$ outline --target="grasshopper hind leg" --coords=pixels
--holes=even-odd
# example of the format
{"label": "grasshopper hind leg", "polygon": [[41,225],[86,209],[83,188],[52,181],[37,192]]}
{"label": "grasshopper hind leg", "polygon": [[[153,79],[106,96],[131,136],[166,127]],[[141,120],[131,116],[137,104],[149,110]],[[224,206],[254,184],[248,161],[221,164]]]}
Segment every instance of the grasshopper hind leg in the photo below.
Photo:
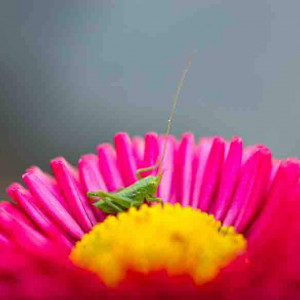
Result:
{"label": "grasshopper hind leg", "polygon": [[124,211],[123,209],[116,204],[115,204],[111,201],[108,199],[106,199],[104,198],[95,203],[95,206],[105,213],[113,214],[116,213]]}
{"label": "grasshopper hind leg", "polygon": [[116,213],[125,211],[134,205],[132,199],[118,195],[118,193],[111,193],[100,190],[96,192],[90,192],[87,194],[89,198],[95,198],[93,197],[101,198],[99,202],[102,203],[102,202],[105,204],[98,204],[98,208],[104,211],[103,209],[104,209],[108,206],[115,211],[112,213]]}
{"label": "grasshopper hind leg", "polygon": [[[111,193],[109,193],[99,190],[101,191],[95,192],[89,192],[88,191],[87,196],[97,202],[93,204],[99,209],[105,213],[116,213],[124,211],[124,210],[121,205],[117,204],[119,203],[115,203],[108,197],[113,197]],[[97,197],[97,199],[93,198],[96,197]],[[101,197],[100,201],[99,198],[99,197]]]}

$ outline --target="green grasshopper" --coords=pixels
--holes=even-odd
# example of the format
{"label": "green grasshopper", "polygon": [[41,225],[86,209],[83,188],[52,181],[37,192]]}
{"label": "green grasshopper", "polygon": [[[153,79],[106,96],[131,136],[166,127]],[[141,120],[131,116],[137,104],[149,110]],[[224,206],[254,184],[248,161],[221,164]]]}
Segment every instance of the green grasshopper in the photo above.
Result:
{"label": "green grasshopper", "polygon": [[[170,132],[171,125],[176,109],[177,104],[184,81],[192,63],[191,57],[187,66],[184,70],[182,74],[173,98],[171,112],[167,124],[164,143],[161,157],[155,165],[147,168],[138,169],[136,173],[138,181],[129,186],[124,188],[117,192],[107,192],[100,190],[96,192],[88,192],[87,196],[93,200],[97,201],[94,205],[102,211],[106,213],[113,214],[125,211],[132,207],[139,207],[144,203],[158,202],[164,204],[163,200],[157,197],[157,191],[163,175],[162,166],[166,150],[168,137]],[[141,175],[141,173],[154,170],[159,167],[157,176],[150,175],[144,178]]]}

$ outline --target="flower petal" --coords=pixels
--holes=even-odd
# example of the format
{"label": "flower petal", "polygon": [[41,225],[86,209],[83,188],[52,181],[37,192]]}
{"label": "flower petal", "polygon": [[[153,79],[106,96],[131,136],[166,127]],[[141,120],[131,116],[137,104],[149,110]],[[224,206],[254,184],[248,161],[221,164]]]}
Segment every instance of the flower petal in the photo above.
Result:
{"label": "flower petal", "polygon": [[[158,138],[157,134],[152,132],[148,132],[145,136],[145,146],[144,155],[143,168],[151,167],[155,165],[157,162],[159,153],[159,149]],[[155,175],[157,174],[157,170],[151,170],[153,171],[144,172],[141,174],[143,178],[144,177],[151,175]]]}
{"label": "flower petal", "polygon": [[102,174],[107,187],[109,191],[116,191],[120,188],[123,187],[123,182],[120,175],[119,170],[117,166],[115,150],[113,148],[110,144],[102,144],[98,146],[98,148],[99,166],[101,174]]}
{"label": "flower petal", "polygon": [[204,211],[208,211],[210,204],[215,192],[216,185],[217,185],[222,168],[224,159],[225,147],[224,141],[220,137],[216,137],[212,139],[207,139],[205,138],[201,140],[197,148],[197,155],[199,156],[196,167],[195,174],[195,183],[193,189],[193,200],[192,207],[199,208]]}
{"label": "flower petal", "polygon": [[12,244],[8,237],[2,232],[0,232],[0,249],[1,247],[12,246]]}
{"label": "flower petal", "polygon": [[42,251],[50,246],[50,241],[46,238],[33,227],[28,219],[15,207],[11,204],[7,202],[0,202],[0,228],[8,234],[10,239],[14,241],[18,246],[31,251],[38,252]]}
{"label": "flower petal", "polygon": [[144,153],[145,143],[143,138],[137,136],[132,138],[132,151],[135,158],[136,164],[137,164],[137,168],[141,168],[143,167]]}
{"label": "flower petal", "polygon": [[124,182],[125,186],[128,186],[132,184],[137,181],[136,172],[137,168],[132,149],[131,141],[127,133],[121,133],[123,132],[119,133],[114,136],[114,140],[117,157],[117,164]]}
{"label": "flower petal", "polygon": [[86,197],[83,193],[81,189],[78,185],[71,170],[69,165],[64,158],[60,157],[54,159],[50,163],[54,174],[60,188],[63,193],[73,215],[77,221],[87,233],[97,221],[90,205]]}
{"label": "flower petal", "polygon": [[76,267],[55,251],[44,249],[44,253],[34,253],[18,248],[4,247],[0,247],[0,290],[2,299],[95,299],[103,299],[107,298],[109,292],[95,275],[80,268]]}
{"label": "flower petal", "polygon": [[[162,168],[163,176],[161,180],[160,184],[158,188],[158,196],[162,199],[167,202],[174,203],[175,201],[176,192],[175,171],[176,148],[176,141],[173,136],[169,136],[167,142],[165,157],[162,163]],[[165,142],[165,136],[159,136],[158,143],[159,141],[159,155],[162,155],[163,149]]]}
{"label": "flower petal", "polygon": [[198,208],[199,204],[199,200],[200,196],[204,173],[206,168],[206,163],[208,159],[212,145],[213,140],[210,138],[202,138],[199,143],[196,149],[196,157],[193,164],[194,165],[193,169],[194,177],[193,175],[192,196],[192,205],[194,208]]}
{"label": "flower petal", "polygon": [[202,180],[199,202],[198,207],[203,211],[207,211],[210,205],[212,198],[214,195],[215,191],[223,165],[225,148],[224,141],[219,137],[213,138],[212,144],[208,158],[206,162],[205,169]]}
{"label": "flower petal", "polygon": [[243,206],[240,207],[240,211],[236,221],[235,222],[235,227],[237,231],[242,232],[246,229],[249,224],[253,221],[256,215],[262,206],[266,195],[272,167],[271,158],[271,154],[270,150],[262,146],[259,151],[258,165],[256,170],[255,179],[253,186],[249,195],[249,198],[245,198],[244,201]]}
{"label": "flower petal", "polygon": [[242,153],[242,140],[238,137],[234,137],[230,143],[230,145],[228,148],[228,153],[225,157],[225,162],[222,170],[220,183],[218,193],[214,205],[213,212],[217,220],[223,221],[224,217],[231,202],[233,193],[235,188],[237,184],[238,175],[240,170],[241,165]]}
{"label": "flower petal", "polygon": [[[93,154],[88,154],[83,156],[82,156],[79,161],[78,165],[80,177],[85,193],[89,191],[95,192],[99,190],[107,191],[107,188],[102,175],[100,172],[99,167],[99,160],[97,156]],[[102,214],[100,210],[95,207],[93,207],[93,209],[94,213],[97,218],[97,220],[103,220],[104,216],[104,214]]]}
{"label": "flower petal", "polygon": [[71,242],[59,228],[36,206],[35,201],[32,195],[23,187],[17,183],[13,183],[8,187],[7,192],[10,197],[22,208],[43,233],[47,236],[54,242],[69,249],[73,246]]}
{"label": "flower petal", "polygon": [[240,176],[239,182],[232,200],[232,202],[224,219],[223,224],[227,226],[233,225],[239,213],[241,208],[248,202],[251,196],[251,192],[256,180],[258,164],[259,162],[260,151],[259,149],[256,151],[251,153],[249,157],[242,166]]}
{"label": "flower petal", "polygon": [[53,177],[46,173],[42,171],[39,167],[35,166],[32,166],[26,170],[26,174],[27,173],[35,174],[38,178],[41,183],[46,187],[61,204],[67,211],[69,208],[64,197],[63,197],[61,193],[58,185],[56,181]]}
{"label": "flower petal", "polygon": [[22,177],[23,181],[24,181],[31,193],[35,198],[39,207],[53,220],[64,230],[71,236],[77,239],[81,239],[84,233],[81,228],[71,215],[64,207],[54,194],[52,188],[37,173],[30,169]]}
{"label": "flower petal", "polygon": [[194,137],[192,133],[185,133],[182,137],[179,147],[177,157],[176,167],[177,177],[177,186],[178,188],[176,197],[176,201],[181,203],[184,207],[190,204],[190,196],[192,184],[192,179],[193,163],[195,152]]}

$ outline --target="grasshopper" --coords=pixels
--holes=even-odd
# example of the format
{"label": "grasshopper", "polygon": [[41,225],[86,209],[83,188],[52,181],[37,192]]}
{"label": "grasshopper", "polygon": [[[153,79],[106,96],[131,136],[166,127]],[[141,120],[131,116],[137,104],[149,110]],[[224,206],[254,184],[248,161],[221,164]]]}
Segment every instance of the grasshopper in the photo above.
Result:
{"label": "grasshopper", "polygon": [[[161,157],[155,165],[147,168],[142,168],[137,170],[136,175],[139,180],[129,186],[124,188],[117,192],[107,192],[100,190],[96,192],[88,192],[87,196],[93,200],[98,201],[93,204],[105,213],[113,214],[125,211],[132,207],[139,207],[144,203],[158,202],[164,204],[163,200],[157,197],[157,191],[163,175],[162,166],[166,151],[168,137],[170,132],[172,122],[176,109],[183,83],[192,63],[191,57],[188,64],[182,73],[172,101],[172,109],[167,124],[164,143]],[[149,175],[149,176],[142,178],[141,173],[154,170],[159,168],[156,176]]]}

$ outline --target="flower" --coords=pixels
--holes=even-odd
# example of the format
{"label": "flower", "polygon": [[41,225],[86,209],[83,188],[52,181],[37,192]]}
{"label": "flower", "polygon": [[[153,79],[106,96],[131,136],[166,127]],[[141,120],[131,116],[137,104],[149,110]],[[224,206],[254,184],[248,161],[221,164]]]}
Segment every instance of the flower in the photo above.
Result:
{"label": "flower", "polygon": [[[136,182],[136,169],[154,165],[162,153],[165,137],[149,132],[144,139],[137,137],[131,138],[125,133],[119,133],[114,137],[115,149],[109,143],[98,146],[98,155],[88,154],[80,158],[77,170],[62,157],[51,160],[52,177],[36,167],[30,167],[22,177],[27,189],[17,183],[10,185],[7,191],[13,202],[4,201],[0,203],[0,292],[3,297],[52,298],[59,296],[101,298],[109,297],[144,296],[155,297],[162,296],[219,297],[232,299],[242,297],[271,298],[288,297],[297,299],[300,295],[300,261],[297,251],[300,247],[299,237],[300,227],[299,215],[300,211],[300,162],[296,159],[272,160],[271,153],[263,144],[242,149],[242,141],[238,136],[227,142],[220,137],[204,138],[195,143],[193,134],[185,133],[179,142],[172,136],[168,137],[165,158],[161,166],[164,172],[157,195],[167,203],[180,205],[178,222],[186,208],[198,214],[202,211],[210,214],[226,228],[231,226],[239,233],[243,234],[247,241],[247,250],[237,253],[226,263],[221,264],[209,279],[198,284],[192,280],[189,272],[178,272],[173,276],[166,265],[162,268],[150,268],[146,273],[137,268],[129,268],[124,277],[114,288],[107,288],[105,280],[101,280],[83,264],[70,261],[69,255],[77,241],[85,241],[98,227],[102,228],[111,219],[93,206],[92,200],[86,197],[87,192],[101,190],[112,192]],[[113,244],[112,231],[106,230],[107,241]],[[156,170],[143,173],[143,176],[155,175]],[[207,239],[200,245],[195,237],[195,245],[205,247]],[[169,225],[164,228],[166,233],[176,225]],[[87,260],[92,258],[83,251],[81,255]],[[216,234],[215,239],[222,244],[222,239]],[[153,229],[146,221],[148,233]],[[121,238],[114,230],[114,237]],[[165,218],[161,213],[159,220]],[[148,234],[155,241],[155,236]]]}

